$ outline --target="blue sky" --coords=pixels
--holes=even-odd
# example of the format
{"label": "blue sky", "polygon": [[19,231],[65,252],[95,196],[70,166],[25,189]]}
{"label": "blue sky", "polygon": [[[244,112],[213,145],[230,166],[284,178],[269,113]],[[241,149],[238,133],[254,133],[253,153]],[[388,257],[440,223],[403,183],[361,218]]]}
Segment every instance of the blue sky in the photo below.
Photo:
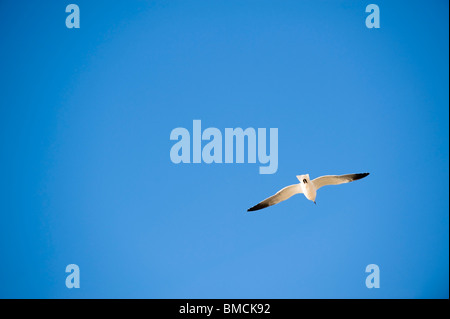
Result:
{"label": "blue sky", "polygon": [[[448,1],[376,1],[381,13],[381,29],[366,29],[365,1],[78,1],[81,29],[68,29],[65,25],[67,2],[0,1],[0,15],[0,293],[0,298],[449,298],[449,126]],[[178,126],[191,130],[194,119],[201,119],[203,128],[278,128],[278,171],[272,175],[259,175],[259,164],[173,164],[170,159],[170,132]],[[297,182],[296,175],[309,173],[311,177],[370,171],[369,177],[354,183],[320,189],[316,205],[300,196],[250,215],[245,210],[285,186]],[[366,266],[374,263],[380,267],[380,289],[365,288]],[[65,285],[67,264],[79,265],[81,289],[68,289]]]}

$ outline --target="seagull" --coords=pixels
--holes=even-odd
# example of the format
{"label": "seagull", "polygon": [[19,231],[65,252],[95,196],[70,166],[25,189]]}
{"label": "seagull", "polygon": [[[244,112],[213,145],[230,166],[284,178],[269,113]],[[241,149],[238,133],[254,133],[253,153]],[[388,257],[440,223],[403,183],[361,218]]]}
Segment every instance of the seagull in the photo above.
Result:
{"label": "seagull", "polygon": [[369,173],[355,173],[357,174],[335,175],[327,175],[319,177],[311,181],[308,174],[296,176],[300,183],[288,186],[282,189],[275,194],[247,210],[248,212],[262,209],[271,206],[288,199],[296,194],[303,193],[307,199],[312,201],[316,204],[315,197],[316,199],[316,193],[319,188],[329,185],[336,185],[350,182],[361,179],[369,175]]}

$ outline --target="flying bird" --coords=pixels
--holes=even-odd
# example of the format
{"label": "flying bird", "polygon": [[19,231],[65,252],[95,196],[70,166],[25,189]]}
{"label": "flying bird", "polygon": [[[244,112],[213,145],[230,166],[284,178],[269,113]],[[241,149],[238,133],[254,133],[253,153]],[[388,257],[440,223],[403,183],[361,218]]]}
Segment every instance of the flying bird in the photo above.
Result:
{"label": "flying bird", "polygon": [[313,201],[316,205],[316,196],[317,190],[324,186],[331,185],[336,185],[350,182],[361,179],[369,175],[369,173],[355,173],[357,174],[335,175],[328,175],[319,177],[311,181],[308,174],[296,176],[300,183],[288,186],[282,189],[272,196],[266,199],[254,206],[248,209],[247,211],[256,211],[271,206],[288,199],[296,194],[303,193],[307,199]]}

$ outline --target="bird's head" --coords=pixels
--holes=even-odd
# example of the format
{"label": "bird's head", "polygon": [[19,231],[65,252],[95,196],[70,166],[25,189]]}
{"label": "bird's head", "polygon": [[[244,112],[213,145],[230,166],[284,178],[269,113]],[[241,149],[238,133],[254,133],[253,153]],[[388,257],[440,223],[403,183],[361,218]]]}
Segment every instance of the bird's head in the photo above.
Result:
{"label": "bird's head", "polygon": [[296,176],[301,184],[308,184],[310,181],[309,174],[304,174],[302,175],[298,175]]}

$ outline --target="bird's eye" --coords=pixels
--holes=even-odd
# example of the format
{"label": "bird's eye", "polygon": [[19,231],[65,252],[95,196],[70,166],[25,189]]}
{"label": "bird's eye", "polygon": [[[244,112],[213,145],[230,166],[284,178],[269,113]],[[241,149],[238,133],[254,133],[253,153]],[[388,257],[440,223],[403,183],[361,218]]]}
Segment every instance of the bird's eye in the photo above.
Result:
{"label": "bird's eye", "polygon": [[306,185],[307,182],[306,178],[305,180],[304,178],[303,181]]}

